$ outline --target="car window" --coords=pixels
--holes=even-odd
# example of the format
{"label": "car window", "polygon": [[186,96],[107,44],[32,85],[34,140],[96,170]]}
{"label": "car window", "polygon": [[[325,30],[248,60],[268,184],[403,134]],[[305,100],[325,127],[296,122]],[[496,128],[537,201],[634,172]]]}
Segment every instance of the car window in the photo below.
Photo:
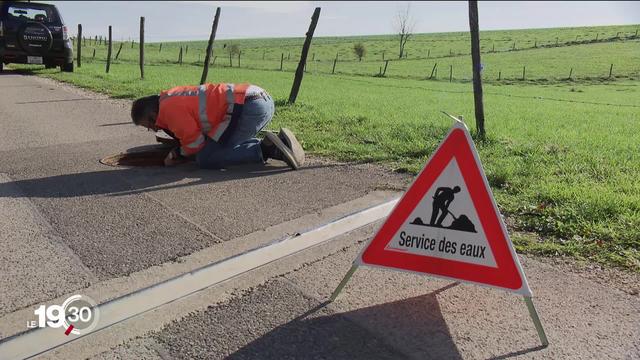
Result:
{"label": "car window", "polygon": [[29,4],[16,4],[8,6],[7,13],[8,18],[20,21],[33,21],[47,23],[54,23],[58,22],[58,17],[54,8],[45,6],[37,6]]}

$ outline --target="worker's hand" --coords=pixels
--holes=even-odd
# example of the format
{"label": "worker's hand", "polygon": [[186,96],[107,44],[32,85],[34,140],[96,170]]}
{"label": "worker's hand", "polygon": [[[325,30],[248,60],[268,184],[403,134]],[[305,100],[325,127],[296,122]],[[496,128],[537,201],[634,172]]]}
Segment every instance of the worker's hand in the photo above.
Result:
{"label": "worker's hand", "polygon": [[175,149],[170,152],[167,155],[164,160],[164,165],[167,166],[172,166],[177,165],[183,163],[187,161],[187,159],[178,155],[177,152],[178,150]]}

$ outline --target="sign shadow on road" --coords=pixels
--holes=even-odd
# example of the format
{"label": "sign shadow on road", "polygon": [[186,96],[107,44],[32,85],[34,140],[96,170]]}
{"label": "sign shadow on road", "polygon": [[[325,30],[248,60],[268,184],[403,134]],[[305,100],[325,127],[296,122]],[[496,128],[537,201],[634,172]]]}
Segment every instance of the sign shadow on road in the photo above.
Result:
{"label": "sign shadow on road", "polygon": [[[432,358],[463,359],[453,340],[441,311],[436,295],[458,284],[454,283],[430,293],[410,298],[339,313],[335,313],[326,306],[328,302],[323,303],[281,326],[274,329],[229,355],[226,359],[255,359],[264,358],[264,354],[268,354],[270,358],[308,358],[395,359],[427,354]],[[358,324],[368,324],[367,329]],[[400,318],[403,326],[397,326]]]}

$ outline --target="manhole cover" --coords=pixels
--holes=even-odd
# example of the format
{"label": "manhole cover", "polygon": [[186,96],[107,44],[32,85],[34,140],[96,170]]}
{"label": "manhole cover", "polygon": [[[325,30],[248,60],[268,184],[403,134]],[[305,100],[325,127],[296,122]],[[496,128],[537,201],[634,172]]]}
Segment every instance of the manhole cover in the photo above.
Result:
{"label": "manhole cover", "polygon": [[100,163],[111,166],[135,166],[139,167],[150,166],[164,166],[164,160],[171,148],[134,152],[129,152],[108,156],[100,160]]}

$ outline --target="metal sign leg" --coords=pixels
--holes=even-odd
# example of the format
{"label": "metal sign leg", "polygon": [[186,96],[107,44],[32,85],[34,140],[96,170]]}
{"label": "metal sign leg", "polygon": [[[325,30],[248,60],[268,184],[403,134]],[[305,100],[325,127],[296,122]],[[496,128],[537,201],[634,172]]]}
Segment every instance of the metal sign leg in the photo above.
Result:
{"label": "metal sign leg", "polygon": [[524,299],[526,303],[531,317],[533,321],[543,346],[544,347],[548,347],[549,343],[544,330],[541,322],[534,305],[531,297],[524,296]]}
{"label": "metal sign leg", "polygon": [[329,302],[333,302],[337,297],[342,290],[346,285],[356,270],[357,270],[358,266],[354,264],[346,274],[340,283],[334,291],[331,296],[329,300]]}

